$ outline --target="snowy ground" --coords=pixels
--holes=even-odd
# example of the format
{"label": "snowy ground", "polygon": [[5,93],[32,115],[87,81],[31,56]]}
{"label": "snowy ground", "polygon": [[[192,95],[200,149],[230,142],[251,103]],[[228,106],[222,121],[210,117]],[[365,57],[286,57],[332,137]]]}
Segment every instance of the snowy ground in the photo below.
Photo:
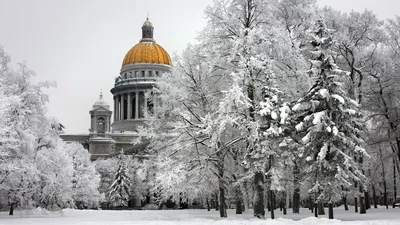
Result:
{"label": "snowy ground", "polygon": [[[356,214],[353,210],[345,211],[340,208],[335,210],[335,216],[336,220],[328,220],[325,216],[319,219],[312,217],[312,214],[306,209],[301,209],[301,215],[294,215],[290,212],[285,216],[278,210],[275,215],[279,219],[273,220],[268,219],[264,220],[254,219],[252,216],[252,211],[247,211],[242,215],[235,215],[235,210],[228,210],[228,219],[220,219],[217,211],[213,210],[209,212],[206,210],[176,210],[154,211],[108,211],[80,210],[66,210],[56,213],[50,213],[38,210],[30,211],[16,211],[14,216],[8,216],[6,212],[0,212],[0,225],[26,225],[30,224],[35,225],[64,225],[68,224],[83,225],[131,225],[135,224],[146,225],[177,225],[181,224],[194,225],[205,224],[210,225],[214,224],[221,225],[259,225],[263,224],[274,225],[284,225],[288,224],[299,225],[318,225],[322,224],[331,225],[341,224],[352,225],[389,225],[400,224],[400,209],[371,209],[364,215]],[[267,212],[268,217],[270,212]]]}

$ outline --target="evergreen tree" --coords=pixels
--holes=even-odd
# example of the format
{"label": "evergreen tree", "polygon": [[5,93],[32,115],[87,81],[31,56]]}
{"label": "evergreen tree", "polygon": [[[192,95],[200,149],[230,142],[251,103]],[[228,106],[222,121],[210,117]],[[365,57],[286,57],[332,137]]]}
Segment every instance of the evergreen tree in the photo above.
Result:
{"label": "evergreen tree", "polygon": [[124,154],[123,149],[118,157],[117,171],[114,177],[114,181],[110,187],[110,189],[109,196],[111,205],[115,207],[124,207],[128,206],[128,202],[130,198],[131,186],[131,184],[128,175],[128,171],[126,163],[126,158],[127,158]]}
{"label": "evergreen tree", "polygon": [[[339,69],[335,63],[330,49],[333,44],[332,38],[322,19],[319,19],[313,32],[313,39],[311,43],[314,50],[312,52],[311,68],[308,73],[317,80],[306,95],[298,100],[293,109],[299,122],[296,126],[297,131],[302,134],[302,144],[299,150],[299,156],[304,166],[303,171],[305,175],[304,179],[314,181],[314,186],[308,191],[315,194],[316,202],[321,204],[325,202],[331,203],[341,198],[342,187],[347,188],[351,187],[356,182],[365,183],[366,179],[362,173],[354,159],[355,156],[367,155],[365,151],[361,146],[363,142],[361,137],[363,129],[363,126],[360,120],[361,116],[357,102],[350,98],[348,93],[342,89],[342,83],[347,73]],[[330,218],[333,218],[333,212],[330,206]]]}

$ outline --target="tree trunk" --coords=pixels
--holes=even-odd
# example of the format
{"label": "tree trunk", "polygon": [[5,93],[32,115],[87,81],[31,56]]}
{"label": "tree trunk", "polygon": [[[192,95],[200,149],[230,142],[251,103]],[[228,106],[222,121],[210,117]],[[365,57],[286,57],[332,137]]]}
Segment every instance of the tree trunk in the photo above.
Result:
{"label": "tree trunk", "polygon": [[388,204],[387,193],[386,184],[384,184],[384,204],[386,207],[387,210],[388,208]]}
{"label": "tree trunk", "polygon": [[329,202],[328,205],[328,209],[329,219],[334,219],[333,212],[333,206],[332,202]]}
{"label": "tree trunk", "polygon": [[366,207],[365,200],[363,194],[364,193],[360,193],[360,214],[366,214]]}
{"label": "tree trunk", "polygon": [[290,204],[290,193],[288,188],[287,187],[286,195],[285,208],[288,209]]}
{"label": "tree trunk", "polygon": [[271,219],[275,219],[274,212],[275,205],[274,204],[274,195],[273,190],[268,191],[270,192],[269,199],[270,199],[271,211]]}
{"label": "tree trunk", "polygon": [[318,215],[325,215],[324,205],[322,201],[318,203]]}
{"label": "tree trunk", "polygon": [[249,209],[250,201],[249,195],[248,192],[248,186],[246,181],[244,181],[243,184],[243,200],[244,204],[243,207],[243,213],[247,207],[248,210]]}
{"label": "tree trunk", "polygon": [[293,202],[293,213],[299,214],[300,204],[300,189],[299,178],[299,174],[300,172],[298,167],[296,163],[294,166],[293,172],[294,178],[294,185]]}
{"label": "tree trunk", "polygon": [[366,207],[367,210],[371,208],[370,198],[369,193],[369,191],[365,191],[367,192],[364,192],[365,203]]}
{"label": "tree trunk", "polygon": [[220,180],[219,184],[219,188],[220,194],[219,192],[220,198],[220,202],[219,206],[220,216],[222,218],[226,218],[227,216],[226,206],[225,201],[225,190],[222,180]]}
{"label": "tree trunk", "polygon": [[377,208],[377,200],[378,202],[376,194],[375,186],[376,185],[372,184],[373,196],[374,208]]}
{"label": "tree trunk", "polygon": [[219,205],[220,217],[222,218],[226,218],[227,216],[226,206],[225,195],[224,175],[225,170],[224,165],[224,156],[219,154],[221,154],[221,152],[220,151],[218,155],[217,153],[219,159],[218,168],[218,172],[219,190]]}
{"label": "tree trunk", "polygon": [[318,218],[318,203],[315,202],[314,205],[314,216]]}
{"label": "tree trunk", "polygon": [[286,215],[287,213],[287,207],[286,202],[286,198],[282,201],[283,211],[283,215]]}
{"label": "tree trunk", "polygon": [[242,209],[242,193],[240,189],[240,186],[239,186],[237,187],[236,188],[235,192],[236,198],[236,214],[242,214],[243,210]]}
{"label": "tree trunk", "polygon": [[358,213],[358,198],[356,197],[354,198],[355,204],[355,213]]}
{"label": "tree trunk", "polygon": [[210,205],[208,197],[206,198],[207,210],[208,211],[210,211]]}
{"label": "tree trunk", "polygon": [[392,159],[393,165],[393,191],[394,195],[393,208],[395,208],[396,199],[397,197],[397,186],[396,181],[397,177],[396,172],[396,163],[394,158]]}
{"label": "tree trunk", "polygon": [[14,204],[13,202],[10,206],[10,208],[9,215],[13,215],[14,209]]}
{"label": "tree trunk", "polygon": [[264,174],[261,172],[257,172],[256,171],[254,180],[255,186],[254,201],[253,205],[254,203],[253,211],[254,209],[254,216],[258,217],[259,218],[263,218],[265,217],[264,202]]}
{"label": "tree trunk", "polygon": [[347,197],[345,196],[343,196],[343,200],[342,198],[343,202],[344,205],[345,211],[348,211]]}
{"label": "tree trunk", "polygon": [[216,191],[215,196],[215,210],[218,211],[219,209],[219,203],[218,194]]}

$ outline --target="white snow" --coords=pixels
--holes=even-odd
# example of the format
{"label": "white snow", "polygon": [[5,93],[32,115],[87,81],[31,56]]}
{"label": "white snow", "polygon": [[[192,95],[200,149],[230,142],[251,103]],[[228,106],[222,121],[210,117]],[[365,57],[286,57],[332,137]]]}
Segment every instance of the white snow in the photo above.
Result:
{"label": "white snow", "polygon": [[314,117],[313,122],[314,125],[321,123],[321,120],[324,115],[325,115],[325,111],[320,112],[314,113]]}
{"label": "white snow", "polygon": [[320,91],[319,89],[319,94],[324,98],[330,97],[329,96],[329,91],[326,89],[321,89]]}
{"label": "white snow", "polygon": [[295,128],[297,131],[301,131],[303,128],[303,122],[301,122],[295,126]]}
{"label": "white snow", "polygon": [[354,212],[354,208],[350,207],[349,211],[344,211],[343,207],[334,209],[335,220],[329,220],[326,215],[315,218],[309,210],[304,208],[300,209],[300,214],[292,214],[291,209],[288,210],[288,215],[283,215],[279,209],[275,211],[276,220],[270,220],[270,214],[266,209],[266,215],[267,219],[263,220],[253,218],[251,209],[246,211],[241,215],[236,215],[234,209],[228,209],[228,218],[223,219],[219,218],[219,212],[213,209],[209,212],[206,210],[164,210],[160,211],[156,210],[128,211],[118,211],[74,210],[68,209],[58,213],[49,213],[42,210],[36,210],[32,212],[22,211],[16,211],[14,216],[8,216],[6,212],[0,212],[0,225],[54,225],[52,224],[63,225],[71,224],[78,225],[134,225],[138,224],[145,225],[179,225],[183,224],[190,225],[196,225],[205,224],[210,225],[214,224],[223,225],[259,225],[263,224],[274,225],[319,225],[323,224],[332,225],[389,225],[400,224],[400,219],[399,217],[400,209],[389,209],[381,208],[368,210],[366,214],[362,215]]}
{"label": "white snow", "polygon": [[344,98],[341,96],[336,94],[332,94],[334,95],[331,95],[331,97],[337,100],[342,104],[346,103],[345,102]]}

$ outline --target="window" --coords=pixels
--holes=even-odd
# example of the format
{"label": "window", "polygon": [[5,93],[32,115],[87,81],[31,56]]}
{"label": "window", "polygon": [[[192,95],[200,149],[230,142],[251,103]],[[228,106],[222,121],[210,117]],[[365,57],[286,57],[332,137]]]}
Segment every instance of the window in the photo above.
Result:
{"label": "window", "polygon": [[98,118],[96,122],[97,122],[97,128],[96,132],[99,133],[104,133],[105,131],[105,119],[101,117],[99,118]]}
{"label": "window", "polygon": [[159,74],[159,71],[155,71],[155,74],[158,78]]}
{"label": "window", "polygon": [[148,71],[148,76],[151,77],[153,76],[153,72],[152,74],[153,71]]}
{"label": "window", "polygon": [[138,77],[138,71],[135,71],[135,73],[134,77]]}
{"label": "window", "polygon": [[145,77],[145,71],[141,71],[142,75],[141,73],[142,77]]}

